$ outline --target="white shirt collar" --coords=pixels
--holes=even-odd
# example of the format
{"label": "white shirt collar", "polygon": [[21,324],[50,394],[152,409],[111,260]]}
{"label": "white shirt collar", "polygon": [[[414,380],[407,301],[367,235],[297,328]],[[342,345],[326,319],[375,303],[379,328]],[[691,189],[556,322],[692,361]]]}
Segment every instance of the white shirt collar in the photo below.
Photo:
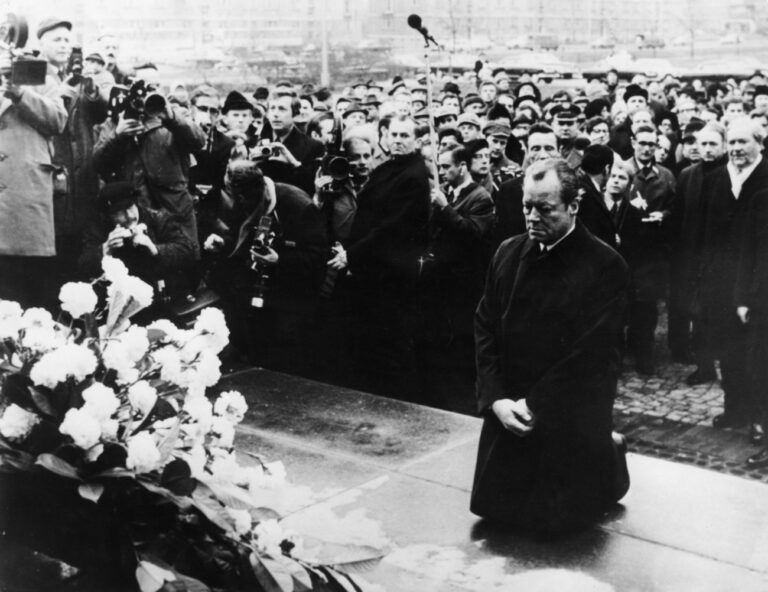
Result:
{"label": "white shirt collar", "polygon": [[471,177],[470,177],[461,184],[453,189],[453,191],[454,195],[457,199],[463,189],[470,185],[473,181]]}
{"label": "white shirt collar", "polygon": [[570,227],[568,231],[561,237],[556,241],[550,245],[539,244],[542,252],[548,252],[552,250],[575,230],[576,223],[576,219],[574,218]]}
{"label": "white shirt collar", "polygon": [[758,155],[758,158],[750,165],[740,171],[729,161],[727,165],[727,168],[731,182],[733,195],[737,199],[739,198],[744,183],[762,160],[762,155]]}

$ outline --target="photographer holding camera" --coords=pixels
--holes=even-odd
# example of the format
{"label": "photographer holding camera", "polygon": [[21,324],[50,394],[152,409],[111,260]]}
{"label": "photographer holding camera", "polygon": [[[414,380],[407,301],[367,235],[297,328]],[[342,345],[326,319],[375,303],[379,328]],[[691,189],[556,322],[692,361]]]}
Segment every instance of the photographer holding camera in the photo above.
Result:
{"label": "photographer holding camera", "polygon": [[139,191],[139,204],[146,208],[165,210],[178,218],[185,235],[195,246],[198,253],[197,228],[192,198],[188,185],[190,162],[190,155],[205,147],[205,134],[190,118],[185,116],[183,109],[168,102],[149,84],[140,79],[134,82],[129,91],[127,100],[112,118],[108,119],[102,129],[94,150],[94,162],[97,171],[105,181],[125,181]]}
{"label": "photographer holding camera", "polygon": [[[8,34],[4,40],[6,49],[0,51],[0,165],[0,286],[0,298],[18,301],[23,307],[36,306],[55,307],[58,286],[50,281],[56,252],[54,226],[53,183],[53,170],[49,141],[65,129],[67,113],[60,95],[58,73],[54,67],[41,61],[18,58],[18,50],[9,47],[23,48],[27,39],[10,39]],[[35,63],[42,67],[39,80],[20,81],[21,66]]]}
{"label": "photographer holding camera", "polygon": [[272,139],[261,145],[270,148],[270,153],[259,153],[260,146],[256,147],[255,155],[259,160],[264,174],[275,181],[294,185],[310,195],[314,192],[314,179],[318,160],[323,156],[324,150],[323,145],[300,131],[295,123],[294,118],[300,114],[301,105],[300,100],[288,94],[279,94],[269,100],[267,116],[272,132]]}
{"label": "photographer holding camera", "polygon": [[131,274],[137,276],[154,287],[156,292],[154,309],[176,297],[185,294],[189,288],[183,275],[194,265],[195,246],[185,235],[179,223],[167,212],[149,209],[139,204],[140,192],[126,182],[113,182],[105,185],[99,194],[97,204],[98,217],[92,219],[86,231],[84,245],[79,264],[81,275],[92,279],[101,275],[101,261],[104,256],[111,256],[123,261]]}
{"label": "photographer holding camera", "polygon": [[99,181],[93,165],[94,126],[103,123],[107,117],[106,89],[101,89],[90,76],[85,75],[85,62],[81,48],[71,46],[70,40],[71,32],[69,22],[50,19],[42,24],[38,32],[41,55],[63,78],[60,91],[68,116],[65,131],[53,139],[54,152],[53,163],[57,168],[54,189],[54,205],[56,241],[56,283],[61,284],[72,279],[76,274],[85,228],[95,212],[95,202],[99,189]]}
{"label": "photographer holding camera", "polygon": [[275,369],[289,369],[301,373],[301,364],[309,361],[308,334],[314,314],[325,262],[330,247],[320,213],[306,193],[291,185],[274,182],[263,174],[256,162],[242,159],[229,163],[223,189],[211,191],[199,204],[200,242],[203,246],[203,260],[210,264],[209,285],[222,296],[233,345],[249,362]]}

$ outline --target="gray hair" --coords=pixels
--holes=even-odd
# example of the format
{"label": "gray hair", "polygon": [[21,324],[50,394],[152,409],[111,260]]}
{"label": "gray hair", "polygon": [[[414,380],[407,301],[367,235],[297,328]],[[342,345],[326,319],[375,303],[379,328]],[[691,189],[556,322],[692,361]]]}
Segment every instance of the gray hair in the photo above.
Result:
{"label": "gray hair", "polygon": [[534,182],[542,181],[550,171],[554,171],[560,183],[561,188],[560,193],[560,197],[563,203],[567,205],[573,202],[579,196],[579,184],[576,175],[566,161],[561,158],[552,158],[533,162],[528,168],[525,173],[524,185]]}

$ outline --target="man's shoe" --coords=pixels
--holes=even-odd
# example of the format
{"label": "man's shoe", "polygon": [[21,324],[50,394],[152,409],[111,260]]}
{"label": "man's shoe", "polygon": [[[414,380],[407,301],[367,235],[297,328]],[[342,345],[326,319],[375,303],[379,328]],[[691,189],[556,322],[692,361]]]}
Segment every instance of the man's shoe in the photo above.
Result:
{"label": "man's shoe", "polygon": [[765,442],[765,433],[762,424],[754,422],[750,425],[749,436],[750,442],[755,445],[763,445]]}
{"label": "man's shoe", "polygon": [[686,384],[691,386],[713,382],[717,379],[717,373],[713,370],[709,370],[705,371],[700,368],[696,370],[686,378]]}
{"label": "man's shoe", "polygon": [[750,469],[757,469],[761,468],[768,467],[768,448],[765,448],[757,453],[749,457],[748,458],[745,463],[745,466]]}
{"label": "man's shoe", "polygon": [[713,418],[713,427],[718,429],[731,428],[736,428],[744,426],[747,422],[744,418],[731,414],[722,413]]}

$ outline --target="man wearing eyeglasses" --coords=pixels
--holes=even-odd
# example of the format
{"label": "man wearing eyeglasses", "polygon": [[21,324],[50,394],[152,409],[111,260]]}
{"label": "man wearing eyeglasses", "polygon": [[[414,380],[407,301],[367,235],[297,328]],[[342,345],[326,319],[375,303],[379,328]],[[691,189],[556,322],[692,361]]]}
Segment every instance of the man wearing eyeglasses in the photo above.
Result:
{"label": "man wearing eyeglasses", "polygon": [[191,96],[192,113],[193,121],[205,132],[206,140],[202,149],[194,154],[196,165],[190,169],[190,186],[194,194],[200,196],[205,194],[213,187],[222,189],[225,173],[235,141],[217,128],[220,111],[220,98],[216,90],[209,86],[200,86],[194,90]]}

